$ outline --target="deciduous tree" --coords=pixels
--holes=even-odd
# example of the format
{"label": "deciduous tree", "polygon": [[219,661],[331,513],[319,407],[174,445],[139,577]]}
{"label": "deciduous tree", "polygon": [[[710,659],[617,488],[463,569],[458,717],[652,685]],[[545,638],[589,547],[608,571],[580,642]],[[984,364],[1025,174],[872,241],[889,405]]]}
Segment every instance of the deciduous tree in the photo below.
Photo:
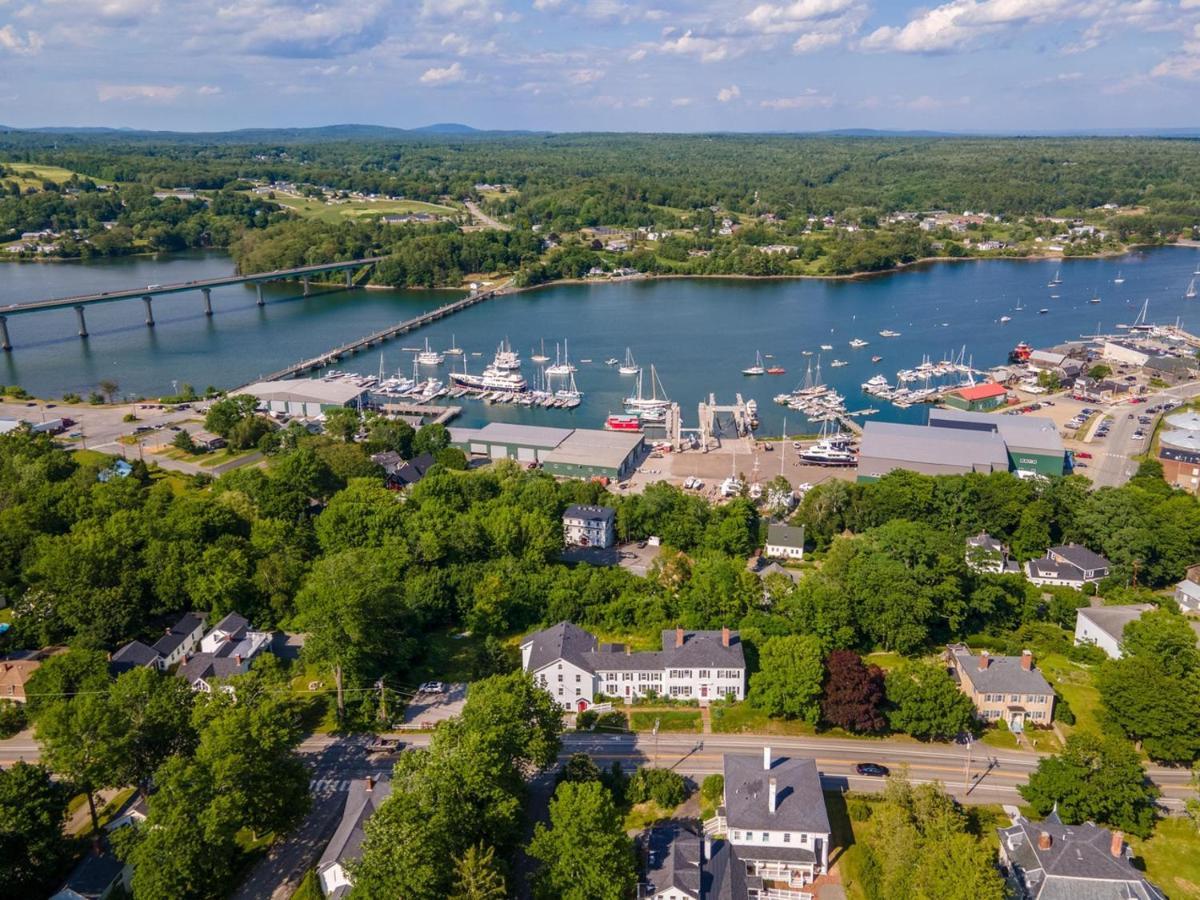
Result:
{"label": "deciduous tree", "polygon": [[826,722],[853,732],[877,732],[886,728],[887,722],[881,708],[885,697],[883,672],[878,666],[865,664],[859,655],[850,650],[835,650],[829,654],[826,660],[827,673],[821,703],[821,715]]}
{"label": "deciduous tree", "polygon": [[960,691],[943,667],[932,663],[908,661],[888,674],[885,681],[887,698],[891,707],[888,717],[892,728],[923,740],[952,737],[975,728],[974,708],[970,698]]}
{"label": "deciduous tree", "polygon": [[769,638],[760,648],[760,671],[751,676],[751,697],[755,703],[772,715],[796,718],[815,724],[820,718],[820,701],[824,677],[823,650],[819,639],[809,634]]}
{"label": "deciduous tree", "polygon": [[632,891],[637,881],[632,843],[624,832],[621,817],[608,790],[598,782],[577,783],[560,784],[550,804],[550,827],[538,824],[529,848],[529,854],[543,864],[535,876],[535,896],[549,900],[624,900]]}

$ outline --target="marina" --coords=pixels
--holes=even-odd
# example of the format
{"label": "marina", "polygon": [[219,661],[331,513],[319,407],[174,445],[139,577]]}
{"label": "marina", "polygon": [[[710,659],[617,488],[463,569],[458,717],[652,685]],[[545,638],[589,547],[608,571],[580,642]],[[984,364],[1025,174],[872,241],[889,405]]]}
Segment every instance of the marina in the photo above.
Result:
{"label": "marina", "polygon": [[[113,304],[89,309],[89,340],[70,334],[70,310],[45,312],[22,321],[20,344],[0,361],[0,380],[51,398],[72,390],[85,396],[104,378],[116,380],[122,393],[158,396],[183,383],[226,387],[281,376],[319,377],[331,370],[374,374],[380,384],[391,379],[396,402],[459,405],[458,422],[473,428],[490,421],[599,428],[612,416],[635,416],[651,436],[665,432],[668,404],[678,402],[687,420],[709,395],[758,401],[759,434],[780,434],[785,415],[792,431],[815,433],[830,414],[854,420],[923,421],[925,403],[1002,363],[1019,340],[1041,348],[1138,321],[1149,297],[1148,321],[1188,323],[1198,309],[1185,295],[1200,253],[1190,248],[1164,248],[1110,259],[1051,261],[985,261],[913,267],[903,272],[853,280],[645,279],[599,285],[567,284],[507,295],[494,303],[458,304],[463,294],[424,291],[332,290],[305,297],[286,283],[265,285],[267,304],[258,308],[253,288],[231,287],[212,290],[213,316],[165,297],[156,311],[159,326],[151,330]],[[0,287],[0,305],[123,285],[215,277],[232,269],[227,256],[211,253],[81,264],[9,264]],[[771,399],[803,391],[809,366],[828,390],[821,403],[802,393],[804,410]],[[503,380],[515,370],[495,367],[499,342],[520,359],[519,382]],[[427,351],[431,362],[413,373],[414,357]],[[1096,285],[1108,285],[1102,304],[1092,304]],[[760,365],[772,379],[741,374]],[[384,336],[410,335],[403,345]],[[386,377],[378,376],[380,352]]]}

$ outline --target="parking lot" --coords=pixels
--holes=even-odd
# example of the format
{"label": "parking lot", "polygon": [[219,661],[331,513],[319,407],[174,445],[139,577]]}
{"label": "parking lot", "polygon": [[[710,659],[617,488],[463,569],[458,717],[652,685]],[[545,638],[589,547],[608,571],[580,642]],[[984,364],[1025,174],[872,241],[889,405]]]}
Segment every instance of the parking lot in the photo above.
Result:
{"label": "parking lot", "polygon": [[432,728],[437,724],[460,714],[465,704],[468,687],[466,683],[445,683],[441,692],[434,692],[419,690],[410,701],[404,710],[403,727],[407,729],[415,729]]}

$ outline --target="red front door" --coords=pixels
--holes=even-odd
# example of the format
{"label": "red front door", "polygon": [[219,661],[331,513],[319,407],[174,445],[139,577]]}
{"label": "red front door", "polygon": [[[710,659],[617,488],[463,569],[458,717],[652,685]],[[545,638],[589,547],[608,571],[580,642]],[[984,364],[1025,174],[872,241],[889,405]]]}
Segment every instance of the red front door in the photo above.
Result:
{"label": "red front door", "polygon": [[589,705],[588,701],[585,699],[581,699],[577,701],[577,709],[579,712],[586,711]]}

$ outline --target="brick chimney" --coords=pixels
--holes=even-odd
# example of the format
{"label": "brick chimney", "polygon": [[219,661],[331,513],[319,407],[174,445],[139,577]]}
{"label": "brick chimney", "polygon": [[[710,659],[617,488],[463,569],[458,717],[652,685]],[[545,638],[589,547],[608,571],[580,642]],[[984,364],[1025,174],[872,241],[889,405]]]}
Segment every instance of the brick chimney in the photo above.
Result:
{"label": "brick chimney", "polygon": [[684,643],[684,631],[682,628],[677,626],[675,636],[675,647],[682,647]]}
{"label": "brick chimney", "polygon": [[1052,845],[1052,838],[1050,834],[1044,831],[1039,834],[1038,841],[1038,848],[1043,851],[1046,851],[1050,849]]}
{"label": "brick chimney", "polygon": [[722,647],[729,647],[730,643],[730,629],[727,627],[722,627]]}
{"label": "brick chimney", "polygon": [[366,779],[366,785],[365,789],[367,793],[373,792],[375,784],[375,779],[373,775],[368,775]]}
{"label": "brick chimney", "polygon": [[776,778],[772,777],[769,780],[768,808],[770,813],[774,814],[777,809],[777,782]]}
{"label": "brick chimney", "polygon": [[988,651],[984,650],[980,652],[978,669],[981,671],[987,670],[990,660]]}
{"label": "brick chimney", "polygon": [[1124,843],[1124,836],[1122,831],[1116,831],[1112,833],[1110,850],[1111,854],[1114,858],[1118,858],[1122,855]]}
{"label": "brick chimney", "polygon": [[763,765],[764,771],[769,771],[771,768],[772,759],[771,750],[769,746],[763,748]]}
{"label": "brick chimney", "polygon": [[241,654],[236,654],[234,655],[236,665],[240,667],[243,661],[243,658]]}
{"label": "brick chimney", "polygon": [[171,628],[169,627],[164,627],[164,635],[170,636],[171,632]]}
{"label": "brick chimney", "polygon": [[1021,668],[1026,671],[1032,671],[1033,665],[1033,657],[1030,650],[1027,649],[1022,651],[1021,662]]}

